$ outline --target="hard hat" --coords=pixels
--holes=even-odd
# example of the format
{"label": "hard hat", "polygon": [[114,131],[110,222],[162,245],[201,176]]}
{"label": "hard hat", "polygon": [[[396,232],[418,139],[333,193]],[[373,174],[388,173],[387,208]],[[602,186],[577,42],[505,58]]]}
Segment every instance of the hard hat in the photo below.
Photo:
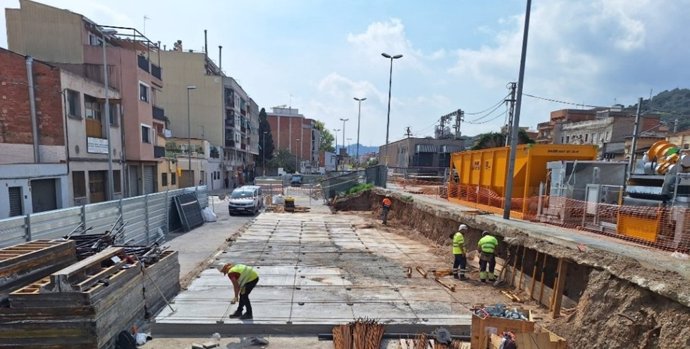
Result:
{"label": "hard hat", "polygon": [[218,270],[223,274],[228,274],[233,265],[232,263],[227,263],[221,266],[218,266]]}
{"label": "hard hat", "polygon": [[460,224],[458,228],[459,231],[463,231],[468,230],[468,226],[464,224]]}
{"label": "hard hat", "polygon": [[482,234],[482,236],[485,236],[491,234],[487,231],[483,231]]}

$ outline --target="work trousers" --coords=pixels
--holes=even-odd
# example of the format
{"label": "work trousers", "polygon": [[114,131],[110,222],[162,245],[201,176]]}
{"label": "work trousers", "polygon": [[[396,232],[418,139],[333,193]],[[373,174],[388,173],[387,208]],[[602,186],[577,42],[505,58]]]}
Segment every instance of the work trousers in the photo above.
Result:
{"label": "work trousers", "polygon": [[252,315],[252,309],[251,304],[249,299],[249,295],[260,279],[258,278],[246,284],[240,290],[239,304],[236,312],[241,314],[245,306],[247,311],[246,313]]}
{"label": "work trousers", "polygon": [[[496,262],[494,254],[484,253],[482,252],[480,256],[479,267],[480,265],[480,280],[485,280],[488,275],[489,280],[494,280],[495,278],[494,272],[495,268]],[[487,265],[488,267],[488,274],[487,271]]]}
{"label": "work trousers", "polygon": [[390,208],[391,207],[388,207],[384,206],[382,210],[382,222],[383,224],[387,224],[387,218]]}
{"label": "work trousers", "polygon": [[[466,264],[467,264],[466,257],[464,254],[454,254],[455,259],[454,260],[453,269],[456,270],[453,274],[457,277],[463,277],[465,276]],[[459,271],[458,267],[460,267]]]}

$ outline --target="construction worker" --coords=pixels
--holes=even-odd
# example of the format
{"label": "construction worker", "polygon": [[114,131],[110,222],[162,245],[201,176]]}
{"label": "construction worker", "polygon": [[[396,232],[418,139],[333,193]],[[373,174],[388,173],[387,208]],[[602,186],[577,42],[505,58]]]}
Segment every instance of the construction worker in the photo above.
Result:
{"label": "construction worker", "polygon": [[[480,254],[480,259],[479,263],[480,267],[480,282],[486,282],[487,276],[489,281],[494,281],[496,278],[494,271],[496,262],[495,257],[495,251],[498,245],[498,241],[494,236],[490,235],[488,231],[482,231],[482,237],[478,243]],[[487,271],[487,265],[488,267],[488,274]]]}
{"label": "construction worker", "polygon": [[[230,279],[233,285],[234,297],[231,302],[231,304],[239,303],[237,310],[228,317],[233,318],[238,318],[241,320],[248,320],[253,318],[252,307],[248,296],[259,281],[258,273],[251,267],[246,265],[227,263],[221,267],[220,271]],[[246,306],[246,313],[243,314],[243,310]]]}
{"label": "construction worker", "polygon": [[455,279],[466,280],[465,274],[466,264],[466,259],[464,241],[464,237],[463,232],[467,232],[468,228],[466,224],[460,224],[457,232],[451,234],[450,237],[452,240],[452,252],[454,256],[453,273]]}
{"label": "construction worker", "polygon": [[392,202],[389,194],[385,194],[384,198],[382,201],[382,222],[385,226],[387,223],[387,216],[392,205]]}

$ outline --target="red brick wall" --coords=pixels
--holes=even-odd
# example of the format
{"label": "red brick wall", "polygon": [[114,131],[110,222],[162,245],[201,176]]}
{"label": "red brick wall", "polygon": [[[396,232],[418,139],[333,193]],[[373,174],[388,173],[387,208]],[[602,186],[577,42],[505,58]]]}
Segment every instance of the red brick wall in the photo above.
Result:
{"label": "red brick wall", "polygon": [[[276,151],[282,149],[288,150],[290,147],[290,139],[292,142],[292,154],[296,154],[301,159],[306,160],[310,159],[311,129],[307,128],[301,134],[302,125],[308,125],[311,123],[305,118],[280,116],[280,128],[278,128],[277,116],[273,115],[268,115],[267,119],[271,128],[271,133]],[[301,154],[300,154],[300,141],[296,140],[299,139],[302,141]]]}
{"label": "red brick wall", "polygon": [[[31,124],[28,84],[25,57],[7,50],[0,49],[0,143],[25,144],[32,144],[33,138]],[[33,68],[35,90],[36,110],[39,123],[40,145],[65,145],[62,109],[62,96],[60,86],[60,73],[59,69],[40,62],[34,61]]]}

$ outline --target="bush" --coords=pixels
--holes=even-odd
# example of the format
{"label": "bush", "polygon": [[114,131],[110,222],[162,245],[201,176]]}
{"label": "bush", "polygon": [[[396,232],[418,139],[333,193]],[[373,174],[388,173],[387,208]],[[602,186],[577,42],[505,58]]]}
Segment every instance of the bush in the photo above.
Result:
{"label": "bush", "polygon": [[346,195],[350,195],[369,190],[375,186],[373,184],[365,183],[360,183],[353,187],[348,190],[347,189]]}

